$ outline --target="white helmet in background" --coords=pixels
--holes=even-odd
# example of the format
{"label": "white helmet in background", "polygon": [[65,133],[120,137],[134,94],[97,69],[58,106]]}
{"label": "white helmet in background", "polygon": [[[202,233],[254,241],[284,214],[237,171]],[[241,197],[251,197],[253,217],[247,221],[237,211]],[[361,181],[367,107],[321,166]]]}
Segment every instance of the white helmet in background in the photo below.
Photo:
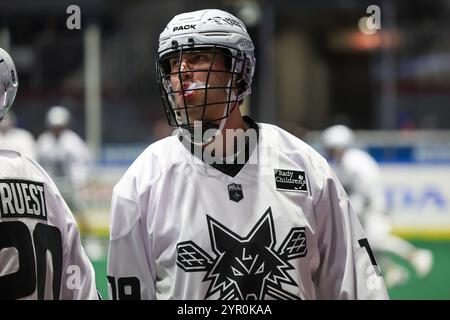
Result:
{"label": "white helmet in background", "polygon": [[324,130],[321,136],[322,143],[324,144],[325,148],[330,149],[344,149],[348,148],[352,146],[354,142],[354,134],[352,130],[346,126],[342,125],[334,125]]}
{"label": "white helmet in background", "polygon": [[0,120],[3,119],[6,113],[13,103],[17,92],[18,86],[18,81],[17,72],[13,61],[9,54],[4,50],[0,47]]}
{"label": "white helmet in background", "polygon": [[[221,55],[227,60],[228,72],[235,83],[230,80],[229,84],[224,88],[228,93],[227,101],[223,101],[227,106],[222,118],[210,119],[210,121],[224,120],[228,117],[236,103],[242,101],[251,91],[251,84],[255,67],[254,45],[244,25],[238,18],[227,12],[215,9],[207,9],[176,15],[168,24],[160,35],[158,53],[156,62],[159,87],[168,121],[171,126],[180,127],[190,130],[194,127],[188,118],[186,107],[178,106],[175,101],[174,94],[185,90],[174,91],[170,82],[171,70],[169,63],[169,58],[182,58],[183,53],[193,51],[206,51],[214,55]],[[188,107],[206,108],[210,106],[205,102],[200,105]],[[208,90],[208,82],[196,90]],[[177,73],[182,83],[181,75],[183,72],[180,68]],[[205,70],[198,70],[198,72],[205,72]]]}
{"label": "white helmet in background", "polygon": [[67,127],[70,121],[70,113],[65,107],[59,106],[52,106],[47,113],[46,120],[47,126],[51,128],[56,127]]}

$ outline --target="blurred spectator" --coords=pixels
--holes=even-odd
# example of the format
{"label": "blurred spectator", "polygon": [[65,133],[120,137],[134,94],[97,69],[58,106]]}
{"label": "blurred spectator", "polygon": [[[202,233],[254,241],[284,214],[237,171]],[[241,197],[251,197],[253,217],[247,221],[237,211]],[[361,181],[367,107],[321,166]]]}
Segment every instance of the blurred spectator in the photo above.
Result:
{"label": "blurred spectator", "polygon": [[431,270],[433,258],[432,253],[428,250],[416,248],[412,244],[401,238],[391,234],[391,225],[388,219],[383,186],[381,180],[381,174],[378,164],[367,152],[354,148],[354,135],[352,130],[343,125],[336,125],[326,129],[322,134],[322,140],[338,177],[350,199],[351,206],[358,215],[370,242],[373,250],[381,265],[387,286],[391,287],[402,284],[408,279],[408,271],[388,258],[387,253],[395,255],[410,263],[419,277],[425,277]]}
{"label": "blurred spectator", "polygon": [[39,162],[55,181],[66,201],[75,213],[78,209],[76,198],[78,192],[84,185],[87,181],[91,159],[91,155],[87,145],[80,136],[69,128],[71,114],[65,107],[59,106],[54,106],[47,112],[46,119],[48,130],[39,136],[37,142],[37,154]]}
{"label": "blurred spectator", "polygon": [[15,115],[10,111],[0,123],[0,149],[16,151],[36,161],[36,143],[34,137],[31,133],[24,129],[16,127],[17,122]]}

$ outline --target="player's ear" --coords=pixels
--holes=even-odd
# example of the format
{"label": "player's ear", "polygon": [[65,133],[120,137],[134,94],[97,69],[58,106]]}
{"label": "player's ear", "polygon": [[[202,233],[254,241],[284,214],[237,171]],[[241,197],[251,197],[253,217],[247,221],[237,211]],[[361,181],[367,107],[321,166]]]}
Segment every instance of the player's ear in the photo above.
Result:
{"label": "player's ear", "polygon": [[252,231],[253,235],[250,235],[250,237],[253,241],[266,247],[271,247],[274,243],[275,239],[273,233],[273,223],[270,213],[270,207],[266,212],[264,216],[258,223]]}
{"label": "player's ear", "polygon": [[220,253],[225,252],[234,248],[236,243],[237,239],[230,234],[230,231],[226,230],[222,225],[211,217],[207,216],[208,220],[208,225],[211,239],[211,243],[213,247],[213,250]]}

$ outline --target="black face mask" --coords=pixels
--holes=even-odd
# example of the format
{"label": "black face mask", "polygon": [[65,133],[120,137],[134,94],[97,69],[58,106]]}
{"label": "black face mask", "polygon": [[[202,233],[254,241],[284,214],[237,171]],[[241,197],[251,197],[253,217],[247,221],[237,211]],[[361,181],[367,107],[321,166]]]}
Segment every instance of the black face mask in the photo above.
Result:
{"label": "black face mask", "polygon": [[[220,121],[228,117],[239,102],[237,98],[243,83],[241,73],[234,72],[237,62],[241,62],[245,61],[245,54],[232,48],[227,48],[224,46],[209,46],[195,46],[195,48],[188,46],[179,46],[175,48],[171,48],[169,54],[160,53],[156,62],[159,88],[162,99],[165,112],[170,126],[182,128],[194,141],[199,139],[196,136],[202,136],[202,143],[215,137],[211,133],[213,129],[220,129]],[[193,70],[185,71],[181,70],[181,63],[183,54],[191,53],[199,51],[212,54],[212,62],[207,70]],[[183,88],[183,82],[182,75],[186,72],[192,73],[199,72],[209,72],[205,84],[202,88],[173,90],[170,79],[171,76],[177,75],[180,82],[180,87]],[[183,107],[176,104],[174,94],[180,94],[184,95],[188,91],[195,91],[198,90],[203,90],[205,98],[202,104],[187,106],[186,100]],[[211,87],[208,82],[210,72],[220,72],[229,74],[231,80],[227,86],[219,87]],[[211,103],[207,103],[208,90],[214,90],[220,89],[227,90],[228,94],[225,101]],[[221,104],[227,106],[222,116],[216,119],[205,119],[205,108],[216,107]],[[197,120],[202,122],[201,129],[196,129],[194,123],[188,119],[188,108],[201,108],[202,116]],[[218,54],[225,59],[225,70],[212,70],[212,66]],[[178,70],[174,71],[170,64],[170,61],[178,58]],[[196,130],[200,130],[197,134]]]}

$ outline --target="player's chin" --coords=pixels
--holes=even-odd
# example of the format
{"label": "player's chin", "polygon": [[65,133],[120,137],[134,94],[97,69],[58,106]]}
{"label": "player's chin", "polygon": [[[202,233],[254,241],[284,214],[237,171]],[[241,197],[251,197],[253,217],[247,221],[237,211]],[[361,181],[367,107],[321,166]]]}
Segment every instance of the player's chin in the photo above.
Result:
{"label": "player's chin", "polygon": [[201,106],[203,101],[197,96],[193,94],[191,95],[182,96],[184,95],[178,95],[176,101],[178,105],[182,108],[187,108],[189,113],[190,108],[191,109],[198,109],[201,107],[197,108],[196,106]]}
{"label": "player's chin", "polygon": [[[203,116],[203,112],[202,111],[203,107],[195,107],[191,109],[188,109],[188,114],[191,124],[199,125],[205,120]],[[195,109],[197,110],[194,110]]]}

